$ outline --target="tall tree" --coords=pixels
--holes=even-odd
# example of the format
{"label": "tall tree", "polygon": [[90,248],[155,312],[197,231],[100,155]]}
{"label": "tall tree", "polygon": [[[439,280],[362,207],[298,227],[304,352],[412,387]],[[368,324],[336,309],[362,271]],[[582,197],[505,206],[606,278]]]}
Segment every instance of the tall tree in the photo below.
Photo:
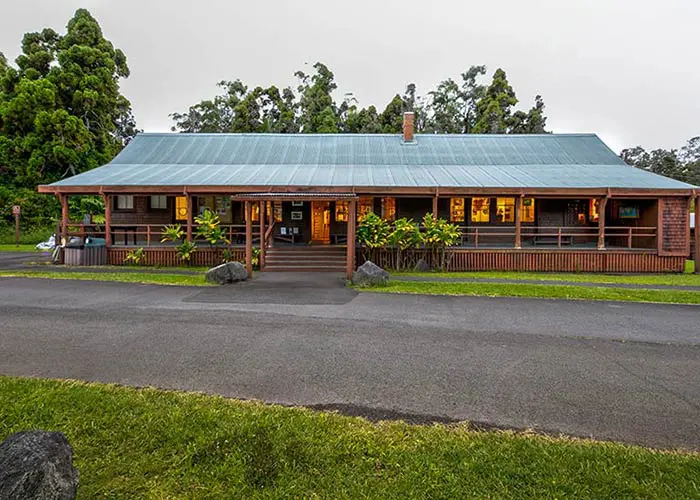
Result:
{"label": "tall tree", "polygon": [[325,64],[318,62],[313,65],[315,73],[307,76],[302,70],[295,73],[300,82],[297,88],[299,95],[299,125],[301,133],[333,133],[338,132],[338,113],[332,95],[338,86],[334,80],[334,75]]}
{"label": "tall tree", "polygon": [[499,68],[494,74],[492,82],[486,89],[483,96],[477,103],[476,110],[477,112],[476,123],[473,129],[474,133],[501,134],[507,133],[511,124],[512,108],[516,105],[518,101],[512,88],[507,79],[505,71]]}
{"label": "tall tree", "polygon": [[22,52],[16,59],[17,68],[5,67],[2,77],[3,101],[0,105],[0,163],[9,166],[16,183],[30,188],[41,182],[52,182],[66,175],[78,173],[107,162],[123,147],[125,141],[136,132],[130,104],[119,91],[119,80],[130,75],[124,54],[103,37],[99,24],[85,9],[79,9],[68,23],[66,34],[62,36],[50,29],[25,35],[22,44]]}
{"label": "tall tree", "polygon": [[541,96],[537,95],[535,99],[535,104],[527,113],[523,111],[516,111],[512,117],[509,132],[515,134],[540,134],[547,133],[546,128],[546,122],[547,118],[544,114],[545,105]]}

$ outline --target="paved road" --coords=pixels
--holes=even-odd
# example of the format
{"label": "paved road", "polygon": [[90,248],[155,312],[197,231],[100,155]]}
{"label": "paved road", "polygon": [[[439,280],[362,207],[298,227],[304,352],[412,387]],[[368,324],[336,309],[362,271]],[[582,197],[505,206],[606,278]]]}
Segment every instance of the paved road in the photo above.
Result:
{"label": "paved road", "polygon": [[430,297],[356,293],[343,287],[341,277],[287,276],[268,273],[255,282],[218,288],[162,287],[130,284],[0,278],[0,374],[68,378],[205,391],[228,396],[328,408],[375,418],[401,417],[412,421],[467,420],[497,426],[528,428],[666,447],[700,448],[700,307],[692,306],[489,298]]}

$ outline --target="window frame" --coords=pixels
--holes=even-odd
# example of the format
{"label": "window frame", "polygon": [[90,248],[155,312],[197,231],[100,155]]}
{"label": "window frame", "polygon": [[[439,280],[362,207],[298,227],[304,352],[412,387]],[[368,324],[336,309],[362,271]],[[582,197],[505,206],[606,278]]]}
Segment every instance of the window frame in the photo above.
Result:
{"label": "window frame", "polygon": [[[149,195],[148,204],[149,211],[164,211],[168,210],[168,195]],[[165,207],[155,207],[153,203],[154,199],[162,199],[165,203]]]}
{"label": "window frame", "polygon": [[[496,197],[496,219],[494,222],[497,224],[515,224],[515,197]],[[501,220],[499,214],[499,210],[503,207],[503,219]],[[507,208],[510,208],[510,218],[506,219]]]}
{"label": "window frame", "polygon": [[[135,211],[135,195],[116,195],[114,198],[114,207],[113,207],[115,211],[124,212],[131,212]],[[130,200],[129,206],[125,207],[120,206],[120,200]]]}
{"label": "window frame", "polygon": [[[491,221],[491,197],[475,197],[471,198],[470,207],[470,222],[473,224],[489,224]],[[475,220],[474,209],[474,200],[486,200],[486,203],[481,205],[482,207],[485,205],[487,210],[486,216],[487,220],[484,221],[480,220]],[[481,209],[483,212],[483,208]]]}
{"label": "window frame", "polygon": [[349,201],[336,201],[335,204],[334,214],[334,218],[335,222],[349,222]]}

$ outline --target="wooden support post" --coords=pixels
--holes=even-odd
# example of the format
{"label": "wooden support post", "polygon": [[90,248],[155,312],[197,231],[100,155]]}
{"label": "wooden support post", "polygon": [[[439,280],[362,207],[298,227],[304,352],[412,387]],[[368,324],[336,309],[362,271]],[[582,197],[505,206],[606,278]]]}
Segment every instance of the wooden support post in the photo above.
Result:
{"label": "wooden support post", "polygon": [[433,198],[433,202],[432,209],[434,218],[437,219],[438,217],[438,195],[436,194]]}
{"label": "wooden support post", "polygon": [[61,204],[61,227],[62,225],[61,237],[65,239],[67,244],[68,238],[69,211],[68,200],[68,195],[62,194],[60,198]]}
{"label": "wooden support post", "polygon": [[103,194],[103,198],[105,207],[105,243],[107,248],[110,248],[112,245],[111,220],[112,222],[112,196]]}
{"label": "wooden support post", "polygon": [[146,227],[147,229],[147,247],[150,247],[151,245],[151,225],[149,224],[148,223]]}
{"label": "wooden support post", "polygon": [[519,195],[515,199],[515,204],[514,208],[515,214],[515,237],[514,248],[518,249],[522,249],[521,242],[521,211],[522,199]]}
{"label": "wooden support post", "polygon": [[694,247],[694,274],[700,274],[700,195],[695,197],[695,217],[694,240],[695,238]]}
{"label": "wooden support post", "polygon": [[599,208],[598,241],[597,246],[598,250],[605,250],[605,225],[606,213],[607,197],[601,197],[599,203]]}
{"label": "wooden support post", "polygon": [[246,267],[249,277],[252,277],[253,266],[252,265],[252,255],[253,251],[252,240],[253,236],[252,227],[252,203],[249,201],[244,201],[244,212],[246,227],[245,253]]}
{"label": "wooden support post", "polygon": [[266,204],[265,201],[259,201],[259,218],[260,226],[259,224],[260,234],[260,251],[259,258],[260,270],[262,270],[264,266],[266,249],[265,232],[265,216],[266,218],[265,208]]}
{"label": "wooden support post", "polygon": [[356,234],[357,200],[350,200],[348,206],[347,238],[346,253],[346,275],[347,279],[351,279],[355,268],[355,246]]}
{"label": "wooden support post", "polygon": [[187,200],[187,212],[186,233],[186,237],[187,241],[192,242],[193,240],[193,213],[194,209],[193,204],[193,197],[189,192],[186,196]]}

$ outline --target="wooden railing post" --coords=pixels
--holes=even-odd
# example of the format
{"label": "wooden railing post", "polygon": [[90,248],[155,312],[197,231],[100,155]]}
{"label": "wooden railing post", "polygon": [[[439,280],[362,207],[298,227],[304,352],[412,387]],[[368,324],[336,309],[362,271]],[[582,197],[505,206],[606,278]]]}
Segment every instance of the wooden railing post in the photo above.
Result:
{"label": "wooden railing post", "polygon": [[252,267],[252,241],[253,237],[252,230],[252,218],[251,201],[244,201],[244,208],[246,227],[245,255],[246,263],[246,269],[248,273],[249,277],[252,277],[253,268]]}
{"label": "wooden railing post", "polygon": [[105,244],[107,248],[110,248],[112,245],[111,222],[112,218],[112,195],[103,195],[103,197],[105,208]]}
{"label": "wooden railing post", "polygon": [[605,225],[606,213],[607,197],[601,197],[599,203],[599,215],[598,238],[598,242],[597,246],[598,250],[605,250]]}
{"label": "wooden railing post", "polygon": [[557,238],[557,247],[560,248],[561,248],[562,238],[562,227],[560,226],[558,227]]}
{"label": "wooden railing post", "polygon": [[61,237],[66,239],[66,243],[68,240],[68,234],[69,214],[68,197],[64,194],[60,195],[61,207],[61,219],[62,233]]}
{"label": "wooden railing post", "polygon": [[186,234],[186,238],[190,243],[193,239],[193,197],[189,193],[186,195],[187,201],[187,211]]}
{"label": "wooden railing post", "polygon": [[477,226],[475,229],[475,248],[478,248],[479,246],[479,229]]}
{"label": "wooden railing post", "polygon": [[628,249],[630,249],[632,248],[633,236],[633,228],[630,226],[628,229]]}
{"label": "wooden railing post", "polygon": [[149,224],[147,224],[147,247],[150,247],[151,245],[151,225]]}
{"label": "wooden railing post", "polygon": [[515,204],[514,208],[515,212],[515,237],[514,248],[518,249],[522,249],[521,242],[521,212],[522,198],[518,196],[515,199]]}
{"label": "wooden railing post", "polygon": [[259,216],[260,238],[260,249],[259,260],[260,270],[262,270],[264,265],[265,259],[266,248],[265,227],[265,209],[266,203],[262,199],[259,203]]}
{"label": "wooden railing post", "polygon": [[346,275],[347,279],[351,279],[355,268],[355,250],[356,228],[357,200],[353,199],[348,202],[348,212],[346,253]]}

